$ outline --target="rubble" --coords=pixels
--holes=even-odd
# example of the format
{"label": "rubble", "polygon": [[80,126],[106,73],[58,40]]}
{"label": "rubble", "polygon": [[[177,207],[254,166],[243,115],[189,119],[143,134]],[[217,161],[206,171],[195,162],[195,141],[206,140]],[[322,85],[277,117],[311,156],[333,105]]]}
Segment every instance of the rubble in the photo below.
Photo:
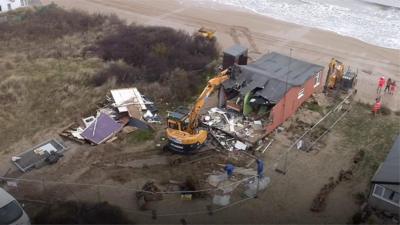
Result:
{"label": "rubble", "polygon": [[96,119],[95,121],[94,121],[87,127],[85,129],[81,134],[82,137],[95,144],[99,144],[103,143],[114,136],[117,133],[122,130],[123,126],[104,113],[100,113]]}
{"label": "rubble", "polygon": [[231,151],[235,149],[238,150],[245,150],[252,146],[257,141],[264,137],[263,121],[259,120],[253,121],[236,112],[230,111],[225,110],[220,108],[211,108],[207,114],[203,115],[202,120],[203,125],[209,128],[212,136],[216,139],[220,146],[227,150]]}
{"label": "rubble", "polygon": [[38,168],[44,165],[44,163],[53,164],[57,162],[62,156],[62,153],[68,148],[60,142],[54,139],[51,139],[36,146],[16,156],[12,157],[12,161],[20,171],[25,172],[33,168]]}
{"label": "rubble", "polygon": [[[117,139],[115,135],[122,130],[126,134],[132,133],[138,129],[152,129],[147,123],[161,123],[161,119],[157,112],[159,111],[152,101],[143,95],[136,88],[112,89],[111,92],[112,97],[106,96],[107,103],[98,108],[96,114],[83,118],[79,122],[70,124],[59,133],[62,137],[75,141],[81,144],[89,142],[93,144],[109,143]],[[98,121],[100,121],[100,126],[96,126]]]}

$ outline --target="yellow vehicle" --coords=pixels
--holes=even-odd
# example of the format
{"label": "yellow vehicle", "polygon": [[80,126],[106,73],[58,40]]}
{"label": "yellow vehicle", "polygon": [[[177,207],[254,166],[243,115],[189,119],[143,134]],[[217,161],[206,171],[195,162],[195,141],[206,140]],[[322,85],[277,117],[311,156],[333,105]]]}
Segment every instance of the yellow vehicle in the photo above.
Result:
{"label": "yellow vehicle", "polygon": [[332,89],[335,89],[338,83],[339,84],[340,83],[343,77],[345,67],[343,63],[333,58],[332,59],[330,63],[326,79],[325,87]]}
{"label": "yellow vehicle", "polygon": [[216,31],[203,27],[202,27],[198,30],[198,34],[201,36],[203,36],[203,37],[208,39],[211,40],[214,38],[215,32]]}
{"label": "yellow vehicle", "polygon": [[180,108],[173,112],[169,113],[167,123],[168,127],[166,130],[166,134],[168,139],[168,143],[167,147],[171,150],[181,153],[189,153],[194,151],[198,149],[206,141],[208,134],[207,130],[198,129],[198,125],[200,112],[205,103],[206,99],[210,96],[217,87],[229,78],[228,70],[225,70],[213,78],[209,80],[207,85],[197,100],[191,111]]}

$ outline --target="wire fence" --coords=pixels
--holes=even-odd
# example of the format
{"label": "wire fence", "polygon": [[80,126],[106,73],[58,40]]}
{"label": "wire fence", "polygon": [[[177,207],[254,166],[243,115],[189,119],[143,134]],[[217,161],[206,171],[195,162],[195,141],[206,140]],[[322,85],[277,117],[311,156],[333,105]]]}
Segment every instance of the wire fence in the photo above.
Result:
{"label": "wire fence", "polygon": [[355,93],[351,89],[348,93],[345,98],[338,103],[317,122],[310,128],[308,129],[293,142],[280,156],[276,161],[278,161],[273,165],[273,169],[279,173],[286,174],[290,162],[289,158],[289,154],[293,149],[301,150],[306,152],[310,152],[320,143],[321,139],[331,131],[347,114],[351,110],[351,105],[350,103]]}
{"label": "wire fence", "polygon": [[229,179],[226,174],[222,174],[210,175],[207,183],[209,187],[201,190],[182,190],[182,184],[172,183],[161,185],[151,183],[145,183],[141,189],[125,186],[98,184],[72,183],[32,179],[25,179],[5,177],[0,177],[0,181],[4,189],[14,196],[17,200],[47,204],[56,204],[60,202],[72,201],[97,203],[108,202],[109,204],[117,206],[127,212],[149,217],[155,219],[158,217],[175,216],[186,216],[202,214],[207,214],[211,215],[215,213],[255,198],[259,194],[259,190],[265,189],[269,182],[269,178],[258,179],[258,175],[236,176]]}

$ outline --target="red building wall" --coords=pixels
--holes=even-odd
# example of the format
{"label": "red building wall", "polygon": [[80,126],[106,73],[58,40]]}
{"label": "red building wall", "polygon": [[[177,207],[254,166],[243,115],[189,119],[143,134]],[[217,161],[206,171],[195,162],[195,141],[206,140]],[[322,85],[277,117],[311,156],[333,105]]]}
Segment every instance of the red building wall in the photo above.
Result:
{"label": "red building wall", "polygon": [[[270,133],[274,130],[294,114],[297,110],[313,93],[317,93],[322,91],[325,81],[325,77],[322,70],[318,73],[320,73],[320,82],[318,86],[314,87],[316,79],[316,74],[311,78],[301,87],[293,87],[286,93],[285,97],[274,106],[270,115],[272,116],[272,122],[266,126],[266,133]],[[297,97],[301,89],[305,88],[304,89],[304,95],[300,98]]]}

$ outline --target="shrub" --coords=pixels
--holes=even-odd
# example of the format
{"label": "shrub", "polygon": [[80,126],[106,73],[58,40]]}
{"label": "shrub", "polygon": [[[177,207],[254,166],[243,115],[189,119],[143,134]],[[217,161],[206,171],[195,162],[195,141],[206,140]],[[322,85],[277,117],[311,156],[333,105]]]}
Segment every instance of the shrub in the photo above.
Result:
{"label": "shrub", "polygon": [[108,17],[106,16],[98,14],[92,15],[76,10],[67,11],[53,4],[29,10],[26,10],[15,15],[10,14],[8,22],[0,23],[0,40],[12,40],[16,38],[24,40],[49,40],[61,37],[65,35],[81,32],[85,32],[94,27],[101,27]]}
{"label": "shrub", "polygon": [[94,45],[90,48],[86,49],[86,53],[95,54],[106,61],[113,61],[122,60],[131,66],[140,69],[143,76],[143,80],[150,82],[158,81],[164,75],[169,74],[177,68],[188,71],[199,71],[203,70],[205,66],[218,56],[218,52],[215,40],[211,41],[207,40],[196,35],[192,36],[182,31],[177,31],[171,28],[163,27],[147,27],[134,25],[126,26],[127,25],[118,27],[117,31],[101,39]]}
{"label": "shrub", "polygon": [[95,86],[100,86],[104,84],[107,80],[111,78],[115,78],[116,82],[119,84],[131,84],[140,80],[141,80],[141,73],[140,69],[128,65],[122,61],[119,61],[115,62],[111,62],[109,63],[92,78],[90,82]]}
{"label": "shrub", "polygon": [[383,106],[382,107],[380,111],[382,115],[390,115],[391,114],[391,110],[387,107]]}
{"label": "shrub", "polygon": [[49,205],[43,208],[33,219],[33,223],[40,224],[131,224],[132,222],[128,220],[120,208],[109,204],[106,202],[94,204],[95,203],[90,203],[76,202],[68,201]]}

